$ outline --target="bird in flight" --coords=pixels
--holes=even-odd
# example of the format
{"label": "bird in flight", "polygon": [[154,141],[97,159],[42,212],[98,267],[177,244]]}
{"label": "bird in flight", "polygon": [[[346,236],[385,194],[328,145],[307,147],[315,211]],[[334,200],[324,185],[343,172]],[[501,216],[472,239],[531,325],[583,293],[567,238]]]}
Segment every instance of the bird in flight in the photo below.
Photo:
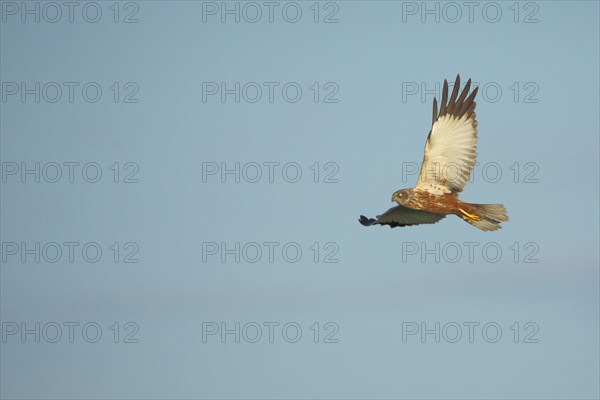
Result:
{"label": "bird in flight", "polygon": [[448,98],[448,81],[444,81],[441,104],[438,112],[437,98],[433,102],[433,111],[432,126],[426,141],[424,157],[417,183],[414,188],[402,189],[393,193],[392,198],[398,205],[388,210],[375,218],[367,218],[361,214],[359,221],[363,226],[378,225],[388,225],[392,228],[423,224],[437,223],[447,215],[454,214],[474,226],[484,231],[491,231],[501,228],[500,223],[509,220],[505,207],[501,204],[474,204],[461,201],[458,195],[466,186],[476,161],[477,153],[477,124],[474,101],[478,87],[469,94],[471,83],[470,78],[459,97],[460,78],[458,74],[449,101]]}

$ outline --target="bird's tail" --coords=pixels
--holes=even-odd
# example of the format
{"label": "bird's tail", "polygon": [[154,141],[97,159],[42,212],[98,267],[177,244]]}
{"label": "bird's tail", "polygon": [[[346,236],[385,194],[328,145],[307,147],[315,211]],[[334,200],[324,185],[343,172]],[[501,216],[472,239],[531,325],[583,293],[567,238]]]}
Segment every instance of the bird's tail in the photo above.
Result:
{"label": "bird's tail", "polygon": [[460,212],[458,215],[463,219],[474,226],[484,231],[492,231],[501,228],[500,223],[505,222],[509,220],[506,209],[502,204],[476,204],[464,203],[469,206],[468,211],[461,208],[459,208]]}

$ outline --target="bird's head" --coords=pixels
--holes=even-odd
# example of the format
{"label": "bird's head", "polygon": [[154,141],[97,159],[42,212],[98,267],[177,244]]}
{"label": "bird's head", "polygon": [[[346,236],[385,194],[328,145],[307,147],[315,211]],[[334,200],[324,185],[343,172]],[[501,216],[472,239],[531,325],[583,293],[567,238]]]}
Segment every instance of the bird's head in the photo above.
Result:
{"label": "bird's head", "polygon": [[408,200],[408,196],[409,198],[407,191],[410,189],[403,189],[397,191],[393,193],[391,200],[392,202],[396,202],[401,205],[405,205],[403,204]]}

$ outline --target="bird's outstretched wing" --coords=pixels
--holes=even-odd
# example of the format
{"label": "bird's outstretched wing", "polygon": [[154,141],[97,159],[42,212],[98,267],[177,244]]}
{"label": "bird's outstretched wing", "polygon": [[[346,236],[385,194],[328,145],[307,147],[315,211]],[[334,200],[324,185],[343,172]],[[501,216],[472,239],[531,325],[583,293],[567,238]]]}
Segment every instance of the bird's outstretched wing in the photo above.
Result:
{"label": "bird's outstretched wing", "polygon": [[474,89],[468,97],[471,84],[470,78],[459,98],[460,76],[457,76],[451,96],[448,101],[448,81],[444,81],[442,97],[439,113],[437,107],[437,99],[434,98],[433,109],[432,127],[426,142],[423,163],[415,189],[425,190],[434,194],[455,193],[461,192],[466,185],[468,181],[476,161],[477,153],[477,123],[475,111],[476,104],[474,100],[479,88]]}
{"label": "bird's outstretched wing", "polygon": [[423,224],[432,224],[437,222],[446,216],[442,214],[436,214],[408,208],[398,205],[388,210],[374,219],[361,215],[359,221],[363,226],[369,226],[374,224],[385,225],[389,225],[391,228]]}

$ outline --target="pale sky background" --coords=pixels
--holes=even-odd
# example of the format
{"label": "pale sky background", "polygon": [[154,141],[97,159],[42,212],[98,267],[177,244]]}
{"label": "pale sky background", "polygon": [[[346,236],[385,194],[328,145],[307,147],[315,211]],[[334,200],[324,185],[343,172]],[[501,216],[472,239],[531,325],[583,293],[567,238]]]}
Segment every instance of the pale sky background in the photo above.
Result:
{"label": "pale sky background", "polygon": [[[221,23],[221,2],[157,1],[77,3],[70,23],[68,7],[58,10],[42,3],[1,2],[0,77],[2,83],[1,128],[1,317],[2,324],[0,396],[7,399],[78,398],[513,398],[598,399],[599,390],[599,5],[597,1],[477,2],[471,19],[464,3],[426,3],[436,14],[422,14],[423,2],[359,1],[278,3],[269,23],[269,8],[262,3],[226,2],[232,10],[239,3],[240,23],[231,14]],[[430,124],[433,93],[421,98],[421,84],[430,89],[459,73],[487,88],[478,95],[479,159],[481,165],[462,195],[465,201],[506,204],[511,219],[500,231],[485,233],[452,216],[435,225],[395,229],[360,226],[357,217],[385,212],[395,190],[415,184],[416,175],[401,178],[409,165],[420,162]],[[206,94],[213,82],[232,88],[240,81],[240,102]],[[207,162],[233,169],[236,162],[244,174],[236,184],[234,176],[202,175]],[[203,330],[225,323],[228,329],[247,326],[238,344],[232,335],[203,337]],[[402,335],[422,322],[430,330],[439,322],[441,338]],[[80,166],[95,162],[103,174],[95,184],[83,180]],[[81,248],[94,241],[103,252],[96,264],[82,259]],[[287,96],[300,86],[303,95],[294,104],[283,99],[281,88],[289,82]],[[298,325],[303,333],[297,343],[287,343],[280,330],[289,322],[288,340]],[[20,168],[33,168],[40,162],[40,183],[31,174],[21,183]],[[480,328],[487,324],[502,328],[502,336],[493,344],[494,328],[484,338]],[[221,242],[231,250],[240,242],[240,263],[221,251]],[[280,250],[288,243],[288,260],[299,246],[303,254],[296,263],[287,262]],[[303,174],[297,183],[286,182],[280,168],[290,162],[285,179],[292,180],[297,165]],[[87,343],[80,329],[89,323],[86,339],[93,339],[96,325],[103,330],[96,343]],[[40,263],[20,250],[33,247],[40,242]],[[81,97],[86,83],[88,100],[100,86],[103,96],[94,104]],[[21,339],[21,327],[33,330],[39,321],[40,343],[32,332]],[[280,323],[270,344],[265,323]],[[62,165],[62,178],[53,184],[54,163]],[[65,242],[78,242],[71,264]],[[268,162],[278,162],[272,182],[268,181]],[[471,344],[466,324],[479,323]],[[65,163],[77,162],[72,184]],[[51,264],[56,249],[52,242],[60,243],[62,258]],[[277,242],[272,263],[265,242]],[[255,163],[262,166],[262,178],[254,184]],[[274,101],[269,103],[267,82],[274,82]],[[462,327],[462,337],[452,344],[456,323]],[[246,262],[255,256],[257,242],[263,252],[256,263]],[[262,97],[252,104],[256,86],[263,87]],[[255,325],[262,326],[262,337],[254,344]],[[296,3],[302,14],[296,23],[285,21],[295,17]],[[32,92],[20,100],[23,81]],[[135,250],[136,264],[122,261]],[[22,14],[23,4],[41,14]],[[252,24],[255,13],[259,4],[262,18]],[[68,323],[76,323],[71,344]],[[52,343],[58,324],[63,335]],[[494,167],[503,174],[494,183]],[[94,163],[86,178],[94,179]],[[52,103],[60,86],[63,95]],[[329,254],[337,263],[323,262]]]}

